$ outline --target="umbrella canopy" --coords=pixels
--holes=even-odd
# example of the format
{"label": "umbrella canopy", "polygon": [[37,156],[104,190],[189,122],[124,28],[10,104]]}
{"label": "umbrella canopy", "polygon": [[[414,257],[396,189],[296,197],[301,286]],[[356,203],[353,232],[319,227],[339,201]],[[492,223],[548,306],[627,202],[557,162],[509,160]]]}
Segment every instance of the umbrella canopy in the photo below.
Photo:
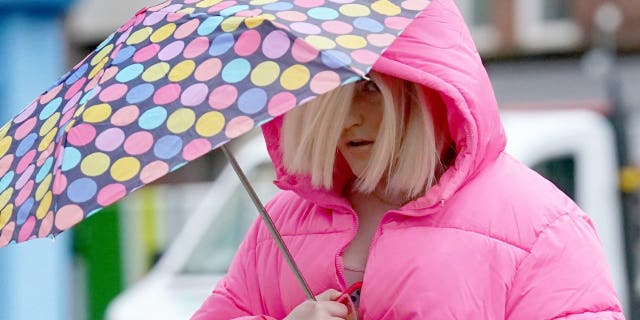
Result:
{"label": "umbrella canopy", "polygon": [[233,1],[209,0],[180,0],[167,2],[141,10],[11,121],[0,129],[0,245],[58,234],[136,189],[159,178],[257,126],[321,94],[364,77],[376,60],[418,13],[428,5],[428,0],[407,0],[402,2],[353,0],[297,0],[289,2],[271,0]]}

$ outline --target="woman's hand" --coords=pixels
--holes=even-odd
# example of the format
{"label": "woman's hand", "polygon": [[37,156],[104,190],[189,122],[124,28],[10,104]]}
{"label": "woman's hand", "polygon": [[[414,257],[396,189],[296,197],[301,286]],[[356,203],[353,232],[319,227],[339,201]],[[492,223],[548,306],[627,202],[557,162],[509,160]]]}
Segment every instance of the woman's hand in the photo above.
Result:
{"label": "woman's hand", "polygon": [[316,297],[317,301],[307,300],[296,307],[284,320],[295,320],[302,319],[307,320],[346,319],[348,311],[347,307],[343,304],[339,302],[333,301],[343,295],[338,291],[333,289],[329,289]]}

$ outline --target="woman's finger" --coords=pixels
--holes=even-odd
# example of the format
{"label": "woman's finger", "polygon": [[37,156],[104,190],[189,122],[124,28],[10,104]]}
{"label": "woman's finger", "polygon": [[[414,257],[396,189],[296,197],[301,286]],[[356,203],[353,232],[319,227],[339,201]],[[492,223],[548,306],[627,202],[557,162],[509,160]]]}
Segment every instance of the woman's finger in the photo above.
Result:
{"label": "woman's finger", "polygon": [[316,296],[317,301],[332,301],[340,297],[342,294],[341,292],[334,289],[329,289]]}
{"label": "woman's finger", "polygon": [[328,314],[329,316],[336,317],[345,318],[348,314],[348,308],[343,304],[338,302],[330,301],[324,301],[320,302],[317,303],[319,303],[321,308],[325,310]]}

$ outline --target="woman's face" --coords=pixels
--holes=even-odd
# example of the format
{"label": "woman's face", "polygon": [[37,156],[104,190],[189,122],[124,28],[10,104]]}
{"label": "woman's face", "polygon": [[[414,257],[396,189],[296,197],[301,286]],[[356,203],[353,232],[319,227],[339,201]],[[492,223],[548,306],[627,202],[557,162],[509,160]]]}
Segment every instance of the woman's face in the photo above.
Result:
{"label": "woman's face", "polygon": [[346,160],[352,171],[356,176],[361,177],[368,163],[378,132],[382,118],[383,110],[383,99],[379,89],[373,81],[361,81],[356,83],[354,94],[349,114],[344,124],[343,131],[338,144],[338,149]]}

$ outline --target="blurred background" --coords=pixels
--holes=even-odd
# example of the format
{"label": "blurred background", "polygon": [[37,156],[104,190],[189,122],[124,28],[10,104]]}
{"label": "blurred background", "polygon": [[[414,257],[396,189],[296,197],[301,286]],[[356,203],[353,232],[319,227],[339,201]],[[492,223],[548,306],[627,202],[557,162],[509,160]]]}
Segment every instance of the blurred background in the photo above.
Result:
{"label": "blurred background", "polygon": [[[640,319],[639,243],[640,133],[640,1],[567,0],[456,0],[470,27],[494,86],[503,114],[511,152],[555,183],[592,215],[606,251],[615,285],[630,319]],[[225,158],[216,151],[144,188],[57,238],[33,241],[0,249],[0,319],[109,320],[146,319],[186,319],[204,299],[215,283],[226,271],[226,267],[254,214],[250,203],[233,174],[224,168]],[[93,50],[100,42],[141,8],[158,2],[145,0],[0,0],[0,62],[3,72],[0,82],[0,123],[7,122],[60,76]],[[260,196],[266,199],[274,192],[272,167],[256,134],[233,144]]]}

